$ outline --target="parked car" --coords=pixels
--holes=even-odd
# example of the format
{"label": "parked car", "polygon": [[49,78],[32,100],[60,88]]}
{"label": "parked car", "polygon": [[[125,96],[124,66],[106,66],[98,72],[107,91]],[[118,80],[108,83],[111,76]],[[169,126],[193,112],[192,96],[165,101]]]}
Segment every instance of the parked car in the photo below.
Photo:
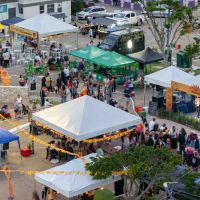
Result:
{"label": "parked car", "polygon": [[101,14],[106,13],[105,7],[97,6],[91,6],[93,7],[89,7],[82,10],[84,11],[79,12],[77,15],[78,19],[84,19],[82,20],[86,19],[93,14],[98,14],[96,13]]}
{"label": "parked car", "polygon": [[[148,12],[148,17],[150,16],[156,18],[164,18],[168,16],[169,14],[171,17],[172,11],[173,10],[169,10],[166,5],[162,4],[162,5],[157,6],[154,11],[153,11],[149,13]],[[144,12],[142,13],[147,15],[147,12]]]}
{"label": "parked car", "polygon": [[115,14],[114,15],[112,19],[117,21],[117,25],[121,25],[130,24],[140,25],[143,24],[144,20],[144,16],[142,15],[137,15],[137,13],[133,11],[122,11],[124,12],[120,12]]}

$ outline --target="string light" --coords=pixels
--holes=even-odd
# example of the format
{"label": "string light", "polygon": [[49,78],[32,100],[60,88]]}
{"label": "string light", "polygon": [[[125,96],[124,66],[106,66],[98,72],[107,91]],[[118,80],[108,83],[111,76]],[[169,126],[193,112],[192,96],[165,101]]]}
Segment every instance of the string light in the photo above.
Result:
{"label": "string light", "polygon": [[[5,173],[18,173],[27,175],[31,176],[37,174],[42,174],[59,175],[90,175],[90,172],[88,171],[47,171],[49,170],[45,171],[31,170],[8,170],[10,169],[6,170],[6,169],[4,170],[0,170],[0,172]],[[117,175],[123,175],[127,174],[127,171],[125,170],[121,170],[123,171],[113,171],[112,174]]]}

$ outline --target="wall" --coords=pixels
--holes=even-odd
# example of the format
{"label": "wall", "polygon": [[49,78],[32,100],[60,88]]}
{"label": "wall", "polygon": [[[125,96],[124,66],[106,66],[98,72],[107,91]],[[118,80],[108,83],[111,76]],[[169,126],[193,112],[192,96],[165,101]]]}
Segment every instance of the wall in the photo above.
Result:
{"label": "wall", "polygon": [[39,6],[33,6],[31,7],[24,7],[23,10],[23,18],[26,19],[39,15]]}
{"label": "wall", "polygon": [[71,1],[66,1],[62,3],[62,12],[66,14],[67,18],[66,17],[66,22],[69,23],[71,22]]}
{"label": "wall", "polygon": [[[16,15],[18,12],[18,3],[17,2],[9,3],[3,3],[1,4],[1,0],[0,1],[0,5],[6,5],[7,5],[8,9],[11,8],[15,8],[16,6]],[[0,21],[7,19],[8,19],[8,10],[7,12],[1,13],[0,14]]]}
{"label": "wall", "polygon": [[0,104],[1,106],[5,104],[12,105],[14,105],[15,102],[18,94],[20,94],[23,98],[23,102],[26,104],[28,104],[29,100],[28,87],[12,86],[0,86]]}

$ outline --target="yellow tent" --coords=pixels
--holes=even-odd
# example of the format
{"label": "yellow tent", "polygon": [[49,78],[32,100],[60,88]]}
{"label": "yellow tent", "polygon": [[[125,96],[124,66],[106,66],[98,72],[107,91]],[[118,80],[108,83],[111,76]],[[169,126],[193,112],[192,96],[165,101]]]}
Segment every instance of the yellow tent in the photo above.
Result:
{"label": "yellow tent", "polygon": [[0,24],[0,30],[3,30],[4,29],[4,25],[2,24]]}

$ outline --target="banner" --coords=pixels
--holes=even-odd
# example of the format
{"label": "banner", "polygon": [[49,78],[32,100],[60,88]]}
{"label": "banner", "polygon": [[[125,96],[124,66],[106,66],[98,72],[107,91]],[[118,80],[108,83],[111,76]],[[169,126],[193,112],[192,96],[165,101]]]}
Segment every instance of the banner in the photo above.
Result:
{"label": "banner", "polygon": [[30,30],[15,26],[16,25],[10,25],[9,28],[10,32],[12,32],[22,35],[29,37],[29,38],[38,39],[38,33]]}

